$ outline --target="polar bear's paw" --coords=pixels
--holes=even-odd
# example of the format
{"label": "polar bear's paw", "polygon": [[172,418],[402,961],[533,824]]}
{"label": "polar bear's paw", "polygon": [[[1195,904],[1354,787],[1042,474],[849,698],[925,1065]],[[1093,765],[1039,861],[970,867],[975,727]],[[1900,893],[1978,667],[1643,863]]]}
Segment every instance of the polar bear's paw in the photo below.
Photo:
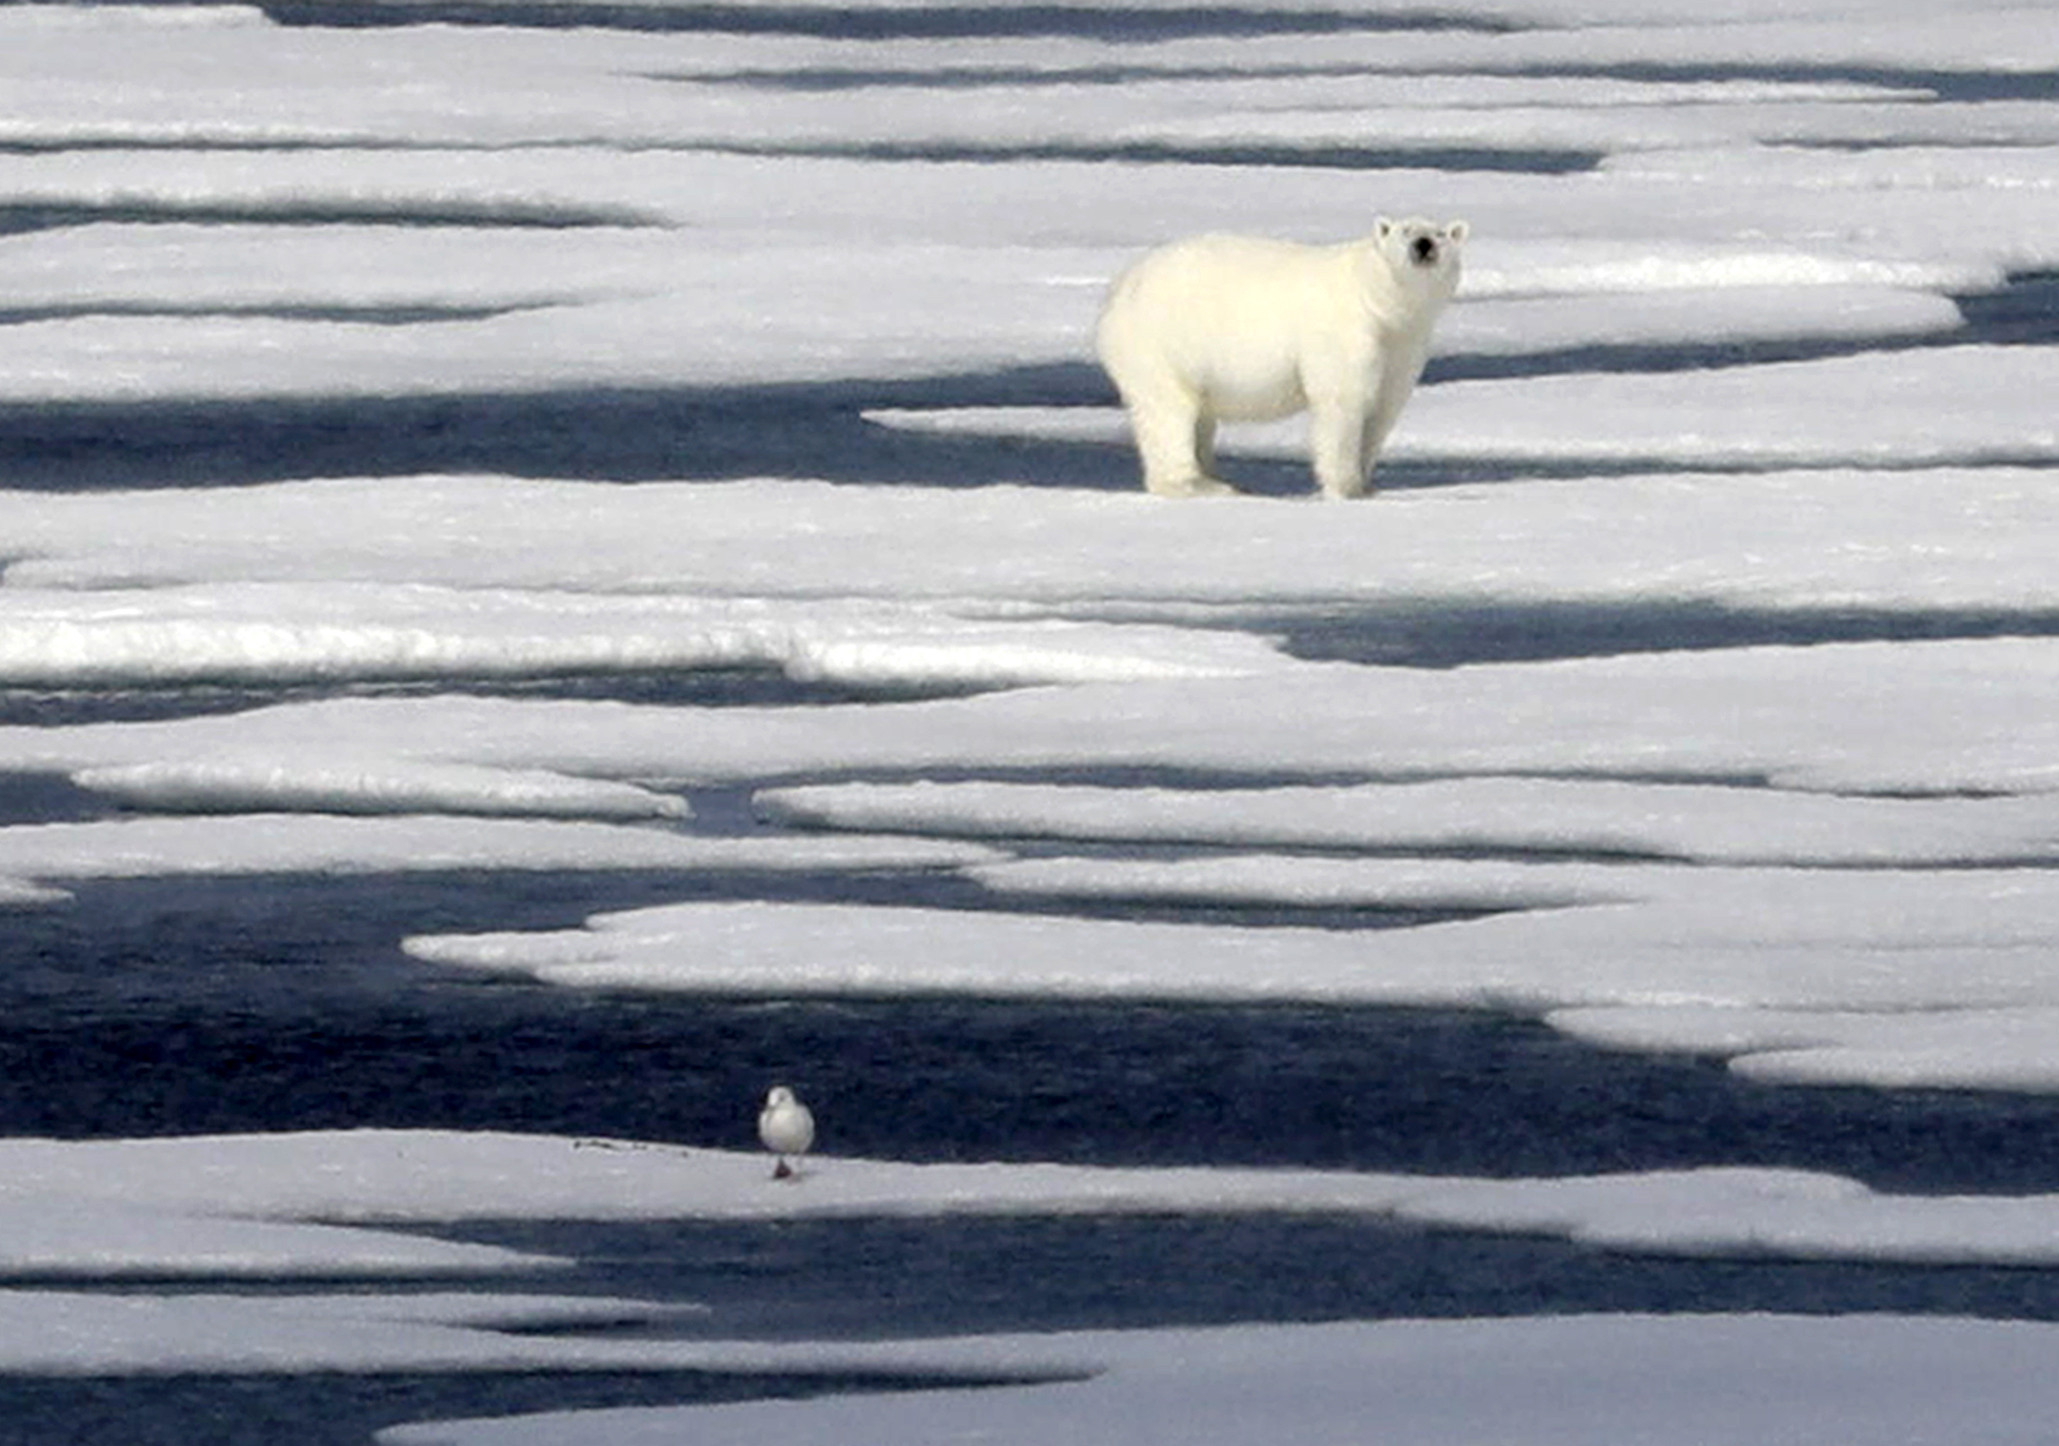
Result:
{"label": "polar bear's paw", "polygon": [[1148,489],[1155,495],[1172,498],[1215,497],[1241,495],[1237,488],[1216,478],[1203,475],[1195,475],[1174,481],[1159,481]]}

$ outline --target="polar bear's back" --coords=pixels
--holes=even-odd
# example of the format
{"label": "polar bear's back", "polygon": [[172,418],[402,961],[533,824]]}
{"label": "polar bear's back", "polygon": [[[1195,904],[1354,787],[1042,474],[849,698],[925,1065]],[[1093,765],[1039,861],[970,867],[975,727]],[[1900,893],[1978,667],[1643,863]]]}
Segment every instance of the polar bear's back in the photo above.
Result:
{"label": "polar bear's back", "polygon": [[1111,290],[1106,312],[1152,313],[1161,325],[1167,318],[1157,314],[1172,309],[1184,314],[1234,307],[1255,317],[1276,316],[1321,283],[1324,275],[1343,260],[1347,247],[1313,246],[1271,238],[1211,233],[1171,243],[1148,253],[1119,277]]}
{"label": "polar bear's back", "polygon": [[1119,383],[1148,369],[1167,367],[1194,390],[1214,397],[1224,415],[1273,416],[1299,407],[1295,359],[1307,345],[1310,330],[1336,325],[1336,270],[1353,264],[1351,246],[1314,246],[1262,237],[1210,234],[1171,243],[1147,254],[1119,277],[1110,290],[1097,333],[1099,357]]}

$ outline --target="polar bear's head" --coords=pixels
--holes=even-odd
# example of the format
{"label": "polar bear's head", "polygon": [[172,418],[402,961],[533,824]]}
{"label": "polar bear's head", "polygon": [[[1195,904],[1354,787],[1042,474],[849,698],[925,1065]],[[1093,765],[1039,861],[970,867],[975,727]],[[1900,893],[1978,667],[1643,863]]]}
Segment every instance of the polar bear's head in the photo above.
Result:
{"label": "polar bear's head", "polygon": [[1454,221],[1442,226],[1417,216],[1397,221],[1382,217],[1375,223],[1374,242],[1397,282],[1411,289],[1419,288],[1446,296],[1456,287],[1460,268],[1460,251],[1469,229],[1465,221]]}

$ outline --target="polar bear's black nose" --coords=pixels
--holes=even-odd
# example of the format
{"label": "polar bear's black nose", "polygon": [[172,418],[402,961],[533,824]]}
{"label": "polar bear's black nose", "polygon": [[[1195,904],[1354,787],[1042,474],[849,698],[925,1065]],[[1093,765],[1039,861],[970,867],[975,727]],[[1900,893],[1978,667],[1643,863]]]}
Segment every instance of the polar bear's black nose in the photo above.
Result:
{"label": "polar bear's black nose", "polygon": [[1430,237],[1419,237],[1414,240],[1411,248],[1414,260],[1419,264],[1429,264],[1434,261],[1436,254],[1436,244]]}

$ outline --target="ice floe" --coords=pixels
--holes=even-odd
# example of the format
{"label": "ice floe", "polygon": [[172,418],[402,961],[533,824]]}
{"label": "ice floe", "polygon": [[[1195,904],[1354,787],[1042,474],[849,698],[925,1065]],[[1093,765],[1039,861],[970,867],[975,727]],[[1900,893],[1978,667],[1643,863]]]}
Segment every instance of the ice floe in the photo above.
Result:
{"label": "ice floe", "polygon": [[907,703],[825,705],[811,709],[654,707],[589,701],[480,698],[340,699],[159,723],[0,729],[0,762],[23,772],[181,761],[231,751],[314,762],[338,752],[627,778],[744,782],[888,772],[1162,768],[1256,780],[1351,780],[1523,773],[1713,783],[1766,782],[1784,789],[1872,794],[2045,793],[2059,786],[2053,757],[2059,674],[2051,647],[2036,637],[1984,640],[1668,652],[1448,670],[1316,665],[1244,676],[1091,684]]}
{"label": "ice floe", "polygon": [[334,679],[518,678],[569,674],[761,667],[803,678],[928,685],[1083,682],[1254,671],[1275,660],[1271,648],[1247,637],[1053,619],[1014,620],[957,615],[936,606],[632,596],[298,583],[104,592],[0,589],[0,682],[39,688],[256,681],[277,685]]}
{"label": "ice floe", "polygon": [[[1241,865],[1124,865],[1108,889],[1128,899],[1415,909],[1526,909],[1485,918],[1367,934],[1324,929],[1188,925],[904,908],[697,903],[594,917],[584,930],[417,937],[406,946],[425,960],[582,986],[750,995],[954,994],[1221,1001],[1266,999],[1515,1009],[1578,1025],[1581,1033],[1682,1046],[1662,1023],[1674,1008],[1706,1025],[1709,1007],[1873,1015],[1874,1022],[1841,1022],[1872,1050],[1821,1050],[1797,1059],[1790,1073],[1817,1081],[2059,1088],[2059,1069],[2037,1028],[2054,1004],[2047,964],[2059,893],[2042,870],[1845,871],[1490,868],[1463,861],[1392,868],[1274,860],[1223,887],[1216,877]],[[1774,1021],[1772,1045],[1836,1043],[1840,1021],[1813,1028],[1787,1015]],[[1001,883],[1052,889],[1051,867],[1031,862],[997,869]],[[1981,1059],[1982,1025],[1999,1023],[2015,1045],[2006,1065]],[[1095,866],[1059,867],[1056,887],[1095,892]],[[1687,1041],[1716,1053],[1751,1053],[1750,1014],[1740,1046],[1714,1047],[1690,1031]],[[1612,1035],[1602,1010],[1640,1010]],[[1779,1074],[1784,1055],[1759,1067]],[[1181,887],[1195,873],[1210,887]]]}
{"label": "ice floe", "polygon": [[346,1295],[143,1294],[0,1290],[0,1360],[11,1373],[71,1378],[108,1375],[380,1373],[687,1372],[850,1380],[873,1376],[903,1383],[913,1374],[944,1384],[981,1384],[997,1375],[1019,1379],[1081,1369],[1020,1359],[1020,1369],[1008,1370],[990,1353],[944,1347],[917,1354],[893,1347],[613,1341],[580,1336],[578,1330],[601,1319],[661,1319],[671,1312],[640,1302],[614,1303],[581,1297]]}
{"label": "ice floe", "polygon": [[761,1154],[680,1144],[416,1130],[365,1131],[88,1142],[0,1140],[0,1205],[22,1229],[6,1263],[13,1273],[48,1276],[309,1274],[474,1275],[551,1271],[553,1259],[421,1238],[409,1232],[470,1219],[762,1221],[898,1217],[1207,1214],[1350,1214],[1444,1228],[1554,1236],[1608,1249],[1650,1254],[2035,1265],[2059,1261],[2059,1196],[1916,1196],[1879,1193],[1841,1176],[1789,1169],[1713,1168],[1544,1179],[1487,1179],[1295,1169],[1100,1167],[1031,1162],[918,1164],[818,1155],[798,1180],[770,1180]]}
{"label": "ice floe", "polygon": [[0,1202],[6,1242],[0,1246],[0,1279],[12,1281],[67,1280],[93,1283],[193,1279],[377,1278],[476,1277],[548,1271],[563,1263],[532,1254],[382,1231],[300,1222],[252,1220],[170,1210],[124,1196],[124,1187],[102,1183],[102,1197],[9,1192]]}
{"label": "ice floe", "polygon": [[[584,930],[414,937],[406,947],[422,959],[579,985],[772,996],[966,993],[974,996],[1308,1001],[1511,1008],[1540,1011],[1578,1006],[1739,1005],[1787,1008],[1894,1010],[2021,1006],[2049,998],[2039,963],[2059,896],[2035,874],[1866,872],[1825,882],[1766,870],[1694,878],[1657,899],[1520,913],[1369,934],[1314,928],[1212,927],[1001,913],[839,905],[685,904],[595,916]],[[1433,895],[1420,880],[1425,864],[1392,896],[1399,907],[1509,904],[1505,880],[1467,894],[1463,866]],[[1351,898],[1360,907],[1378,906],[1371,888]]]}
{"label": "ice floe", "polygon": [[1188,789],[998,782],[853,783],[767,789],[755,795],[755,806],[771,819],[811,827],[978,838],[1345,851],[1644,857],[1711,862],[1822,865],[1933,864],[2049,860],[2059,848],[2059,799],[2049,794],[1979,797],[1870,797],[1712,784],[1652,783],[1596,778],[1486,776],[1372,784]]}
{"label": "ice floe", "polygon": [[904,839],[752,838],[689,835],[663,827],[624,827],[597,821],[424,815],[337,817],[366,807],[366,793],[342,786],[327,798],[309,797],[304,777],[290,789],[308,809],[334,808],[336,813],[236,813],[222,818],[143,817],[0,827],[0,866],[15,904],[52,903],[62,897],[42,881],[230,874],[303,873],[363,874],[492,869],[563,871],[584,869],[771,872],[946,868],[992,856],[977,845]]}

